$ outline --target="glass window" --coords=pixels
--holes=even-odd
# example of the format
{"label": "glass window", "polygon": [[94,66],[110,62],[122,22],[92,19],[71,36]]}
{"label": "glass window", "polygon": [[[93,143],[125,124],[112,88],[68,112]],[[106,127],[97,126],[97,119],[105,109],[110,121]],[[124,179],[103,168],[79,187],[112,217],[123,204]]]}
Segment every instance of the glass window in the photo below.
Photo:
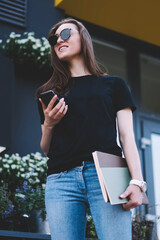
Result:
{"label": "glass window", "polygon": [[127,81],[126,61],[126,54],[125,50],[121,48],[105,42],[97,40],[98,39],[92,39],[93,41],[93,43],[95,54],[97,61],[102,69],[106,69],[108,74],[112,75],[116,75],[122,77]]}
{"label": "glass window", "polygon": [[141,94],[142,108],[147,111],[158,113],[160,113],[160,59],[153,58],[145,55],[141,53],[140,58],[140,64],[141,72],[140,76],[141,80]]}

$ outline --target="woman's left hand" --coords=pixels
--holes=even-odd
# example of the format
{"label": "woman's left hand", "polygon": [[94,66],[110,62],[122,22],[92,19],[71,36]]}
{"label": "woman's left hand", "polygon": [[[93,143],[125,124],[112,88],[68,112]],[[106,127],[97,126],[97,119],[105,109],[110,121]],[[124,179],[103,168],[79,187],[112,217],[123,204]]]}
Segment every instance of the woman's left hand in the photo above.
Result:
{"label": "woman's left hand", "polygon": [[136,207],[142,204],[142,192],[140,188],[140,187],[137,186],[133,184],[132,184],[128,186],[125,192],[120,195],[120,199],[121,197],[122,199],[128,197],[129,199],[130,200],[126,203],[122,204],[123,208],[127,211]]}

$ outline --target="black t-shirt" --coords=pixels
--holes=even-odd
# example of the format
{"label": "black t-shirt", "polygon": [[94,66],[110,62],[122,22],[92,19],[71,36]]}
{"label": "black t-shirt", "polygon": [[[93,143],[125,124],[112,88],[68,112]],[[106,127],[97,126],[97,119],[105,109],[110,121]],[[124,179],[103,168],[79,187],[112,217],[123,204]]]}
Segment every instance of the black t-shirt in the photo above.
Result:
{"label": "black t-shirt", "polygon": [[[124,80],[120,77],[108,75],[98,77],[93,75],[86,75],[88,76],[73,77],[73,86],[69,92],[61,96],[65,101],[68,106],[68,110],[66,114],[56,126],[54,129],[52,138],[48,154],[48,175],[50,174],[68,170],[76,166],[80,165],[82,161],[89,160],[93,161],[92,154],[96,150],[121,156],[121,149],[117,144],[116,137],[117,139],[116,128],[116,112],[122,109],[129,107],[134,111],[136,108],[129,90]],[[44,119],[43,112],[40,112],[41,122],[43,125]]]}

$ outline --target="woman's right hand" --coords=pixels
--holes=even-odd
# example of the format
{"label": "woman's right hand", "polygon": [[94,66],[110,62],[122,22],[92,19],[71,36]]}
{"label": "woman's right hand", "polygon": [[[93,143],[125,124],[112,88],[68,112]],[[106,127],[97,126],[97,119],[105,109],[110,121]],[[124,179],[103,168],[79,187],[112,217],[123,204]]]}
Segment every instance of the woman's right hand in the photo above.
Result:
{"label": "woman's right hand", "polygon": [[55,95],[51,100],[48,105],[46,108],[46,106],[40,98],[39,99],[40,103],[41,102],[45,118],[44,125],[48,128],[54,128],[56,124],[58,124],[62,118],[63,118],[66,113],[68,109],[68,105],[65,105],[65,103],[64,98],[61,98],[57,105],[53,108],[53,106],[57,99],[57,95]]}

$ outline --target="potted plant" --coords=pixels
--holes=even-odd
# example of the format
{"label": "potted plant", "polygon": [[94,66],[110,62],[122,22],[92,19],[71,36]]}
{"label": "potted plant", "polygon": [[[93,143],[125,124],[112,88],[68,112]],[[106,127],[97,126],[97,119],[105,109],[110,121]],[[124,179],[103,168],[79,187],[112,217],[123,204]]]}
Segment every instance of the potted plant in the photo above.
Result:
{"label": "potted plant", "polygon": [[9,221],[8,219],[10,216],[13,210],[13,206],[12,203],[9,198],[9,195],[7,191],[7,184],[1,184],[0,187],[0,228],[7,229],[9,225]]}
{"label": "potted plant", "polygon": [[[154,226],[154,222],[153,219],[148,219],[147,220],[146,215],[141,214],[137,214],[133,219],[132,224],[132,239],[135,240],[151,240],[152,238],[153,230]],[[157,238],[158,237],[154,238],[157,239]]]}
{"label": "potted plant", "polygon": [[[34,210],[40,210],[40,217],[44,220],[46,215],[45,211],[44,196],[46,178],[47,166],[47,157],[43,157],[40,153],[32,153],[25,156],[21,158],[18,153],[10,155],[6,154],[5,153],[4,157],[0,157],[0,162],[1,184],[8,183],[7,192],[8,190],[8,196],[10,200],[10,206],[13,205],[12,213],[10,215],[10,219],[12,219],[12,230],[21,230],[20,228],[22,222],[28,223],[28,221]],[[23,231],[28,231],[28,227],[27,229],[23,229]]]}
{"label": "potted plant", "polygon": [[52,69],[50,61],[50,46],[47,39],[45,37],[37,38],[35,37],[35,33],[33,32],[25,32],[22,34],[16,34],[15,32],[11,32],[9,36],[8,36],[6,40],[0,40],[0,50],[3,54],[7,56],[14,62],[15,66],[17,66],[24,71],[26,67],[26,71],[27,73],[29,69],[33,72],[39,72],[43,75],[45,75],[50,76],[52,72]]}
{"label": "potted plant", "polygon": [[[153,233],[154,223],[153,219],[147,219],[145,215],[139,214],[132,219],[132,240],[151,240],[152,238]],[[87,239],[98,239],[95,228],[92,217],[88,214],[87,215],[87,220],[86,235]],[[159,240],[158,239],[155,233],[154,239],[157,240]]]}

